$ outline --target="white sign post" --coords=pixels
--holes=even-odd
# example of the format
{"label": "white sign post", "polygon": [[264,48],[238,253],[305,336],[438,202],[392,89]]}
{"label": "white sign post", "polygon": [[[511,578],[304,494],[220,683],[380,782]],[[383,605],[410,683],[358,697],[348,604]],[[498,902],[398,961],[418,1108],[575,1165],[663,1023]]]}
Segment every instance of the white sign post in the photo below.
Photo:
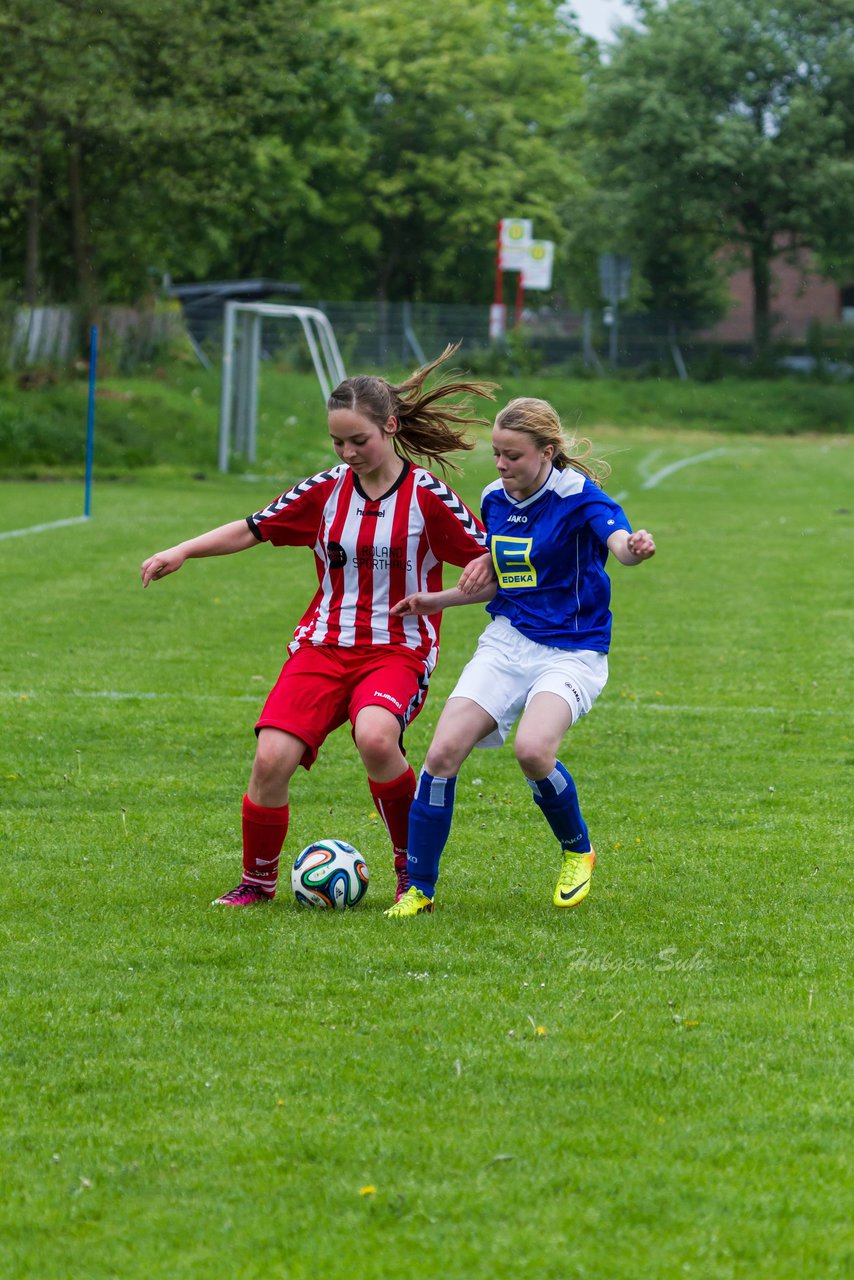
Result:
{"label": "white sign post", "polygon": [[505,218],[500,221],[499,254],[499,263],[501,270],[512,271],[522,271],[527,261],[528,252],[533,240],[533,220],[518,218]]}
{"label": "white sign post", "polygon": [[502,303],[494,303],[490,305],[489,322],[489,336],[491,340],[498,340],[503,336],[506,330],[506,306]]}
{"label": "white sign post", "polygon": [[530,245],[528,252],[528,258],[522,269],[522,284],[525,289],[542,290],[546,291],[551,289],[554,257],[554,242],[539,240],[533,240]]}
{"label": "white sign post", "polygon": [[[524,218],[503,218],[498,223],[496,258],[496,277],[494,301],[490,309],[489,333],[492,340],[501,340],[506,328],[507,309],[503,301],[503,271],[515,271],[517,275],[515,318],[517,325],[521,319],[525,274],[531,263],[531,247],[536,243],[533,239],[533,220]],[[549,287],[533,285],[532,287]]]}

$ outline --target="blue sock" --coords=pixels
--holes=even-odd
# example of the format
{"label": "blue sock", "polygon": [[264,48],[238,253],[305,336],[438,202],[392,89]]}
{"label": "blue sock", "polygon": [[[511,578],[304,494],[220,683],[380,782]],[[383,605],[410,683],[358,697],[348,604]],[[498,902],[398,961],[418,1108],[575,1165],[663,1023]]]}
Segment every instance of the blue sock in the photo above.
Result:
{"label": "blue sock", "polygon": [[457,777],[446,778],[434,777],[425,771],[421,773],[409,817],[408,856],[407,866],[410,883],[430,897],[434,897],[440,858],[450,833]]}
{"label": "blue sock", "polygon": [[577,793],[573,778],[558,759],[555,768],[548,777],[537,781],[526,779],[533,792],[533,800],[541,810],[564,851],[588,852],[591,847],[587,828],[580,811]]}

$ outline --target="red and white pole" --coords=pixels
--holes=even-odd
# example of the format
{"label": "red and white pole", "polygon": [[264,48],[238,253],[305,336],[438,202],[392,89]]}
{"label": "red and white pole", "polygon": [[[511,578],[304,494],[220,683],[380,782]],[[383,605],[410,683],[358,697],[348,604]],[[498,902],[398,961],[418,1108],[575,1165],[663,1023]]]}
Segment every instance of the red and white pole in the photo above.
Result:
{"label": "red and white pole", "polygon": [[494,301],[490,308],[489,325],[489,335],[491,340],[497,340],[503,337],[506,327],[506,310],[503,301],[502,248],[501,242],[502,236],[502,224],[500,220],[497,224],[496,254]]}

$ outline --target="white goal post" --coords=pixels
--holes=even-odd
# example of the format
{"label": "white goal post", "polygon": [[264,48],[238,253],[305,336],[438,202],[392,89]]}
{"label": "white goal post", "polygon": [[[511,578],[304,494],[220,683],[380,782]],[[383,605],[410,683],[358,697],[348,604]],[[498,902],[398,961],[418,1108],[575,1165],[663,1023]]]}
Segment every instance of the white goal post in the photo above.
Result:
{"label": "white goal post", "polygon": [[227,472],[232,448],[252,462],[256,460],[257,437],[258,376],[261,353],[261,326],[263,318],[293,318],[301,324],[325,404],[333,388],[347,377],[332,327],[326,315],[318,309],[304,306],[233,302],[227,302],[224,309],[223,354],[220,411],[218,463],[220,472]]}

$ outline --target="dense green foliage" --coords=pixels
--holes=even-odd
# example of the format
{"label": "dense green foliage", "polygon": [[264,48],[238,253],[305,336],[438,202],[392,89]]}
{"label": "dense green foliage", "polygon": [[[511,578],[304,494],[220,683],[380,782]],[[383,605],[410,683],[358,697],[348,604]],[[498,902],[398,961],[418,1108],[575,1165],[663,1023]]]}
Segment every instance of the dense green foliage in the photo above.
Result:
{"label": "dense green foliage", "polygon": [[[844,901],[852,834],[841,797],[852,753],[841,698],[850,670],[851,457],[847,441],[675,434],[647,429],[594,432],[632,517],[657,533],[659,556],[639,569],[613,568],[616,625],[608,689],[565,744],[599,854],[591,897],[572,913],[550,906],[558,856],[509,750],[477,753],[465,766],[435,915],[393,926],[381,916],[392,889],[391,859],[346,729],[332,736],[312,774],[294,780],[290,853],[320,834],[349,836],[366,853],[373,880],[365,902],[349,916],[299,911],[285,886],[271,908],[230,914],[207,907],[239,871],[239,804],[253,749],[252,722],[313,582],[310,551],[263,549],[198,563],[143,594],[137,566],[151,550],[260,506],[274,494],[267,481],[151,482],[97,486],[92,523],[0,542],[0,792],[3,1086],[0,1272],[11,1280],[269,1280],[583,1280],[684,1280],[845,1280],[850,1274],[850,917]],[[424,710],[407,735],[410,760],[419,767],[442,703],[483,624],[481,609],[446,614],[441,661]],[[77,511],[79,485],[2,485],[0,532]],[[473,502],[493,467],[486,447],[467,458],[462,491]]]}
{"label": "dense green foliage", "polygon": [[611,60],[596,71],[587,100],[587,126],[596,144],[588,154],[597,189],[598,217],[606,208],[610,248],[632,254],[640,273],[639,292],[657,306],[700,319],[715,302],[715,275],[707,266],[711,252],[732,246],[742,250],[752,270],[757,347],[766,346],[772,330],[773,298],[771,268],[774,258],[804,244],[823,254],[825,268],[842,282],[854,275],[854,226],[849,212],[854,202],[854,9],[848,0],[641,0],[637,3],[647,25],[641,32],[626,28]]}
{"label": "dense green foliage", "polygon": [[[306,233],[305,221],[323,202],[324,182],[334,181],[330,160],[346,175],[352,117],[346,73],[342,75],[333,8],[326,0],[261,0],[249,9],[210,0],[150,4],[132,0],[109,0],[96,7],[60,0],[32,4],[11,0],[0,21],[5,51],[3,71],[6,107],[0,119],[5,185],[11,196],[6,232],[13,263],[24,273],[28,296],[43,283],[47,296],[129,299],[152,287],[148,272],[205,277],[228,263],[228,274],[265,270],[263,236],[272,220],[278,240],[277,269],[281,270],[286,228],[293,226],[296,246]],[[332,217],[345,222],[349,211],[345,191]]]}
{"label": "dense green foliage", "polygon": [[576,166],[568,154],[567,118],[581,91],[573,31],[560,17],[558,1],[449,0],[437,10],[409,0],[390,5],[367,0],[264,0],[251,6],[181,0],[167,6],[123,0],[82,7],[70,0],[10,1],[2,16],[4,106],[0,110],[0,186],[9,199],[0,234],[4,277],[33,302],[38,297],[127,300],[138,296],[166,271],[176,279],[257,276],[299,281],[310,295],[480,300],[489,289],[496,219],[523,206],[540,216],[540,233],[559,232],[553,201],[570,191]]}
{"label": "dense green foliage", "polygon": [[70,0],[7,0],[0,15],[0,196],[0,299],[79,302],[90,315],[100,302],[143,299],[166,273],[176,280],[257,277],[299,282],[309,297],[486,303],[491,297],[496,220],[507,215],[533,217],[536,235],[556,242],[555,291],[574,306],[599,306],[598,254],[628,253],[634,268],[632,305],[652,307],[696,326],[721,312],[720,248],[740,245],[753,264],[759,346],[767,340],[771,316],[770,264],[786,246],[806,244],[820,254],[824,269],[843,281],[854,269],[850,208],[854,197],[854,24],[849,0],[636,0],[646,26],[625,29],[606,58],[576,30],[571,6],[559,0],[393,0],[260,0],[248,7],[229,0],[108,0],[91,7]]}

